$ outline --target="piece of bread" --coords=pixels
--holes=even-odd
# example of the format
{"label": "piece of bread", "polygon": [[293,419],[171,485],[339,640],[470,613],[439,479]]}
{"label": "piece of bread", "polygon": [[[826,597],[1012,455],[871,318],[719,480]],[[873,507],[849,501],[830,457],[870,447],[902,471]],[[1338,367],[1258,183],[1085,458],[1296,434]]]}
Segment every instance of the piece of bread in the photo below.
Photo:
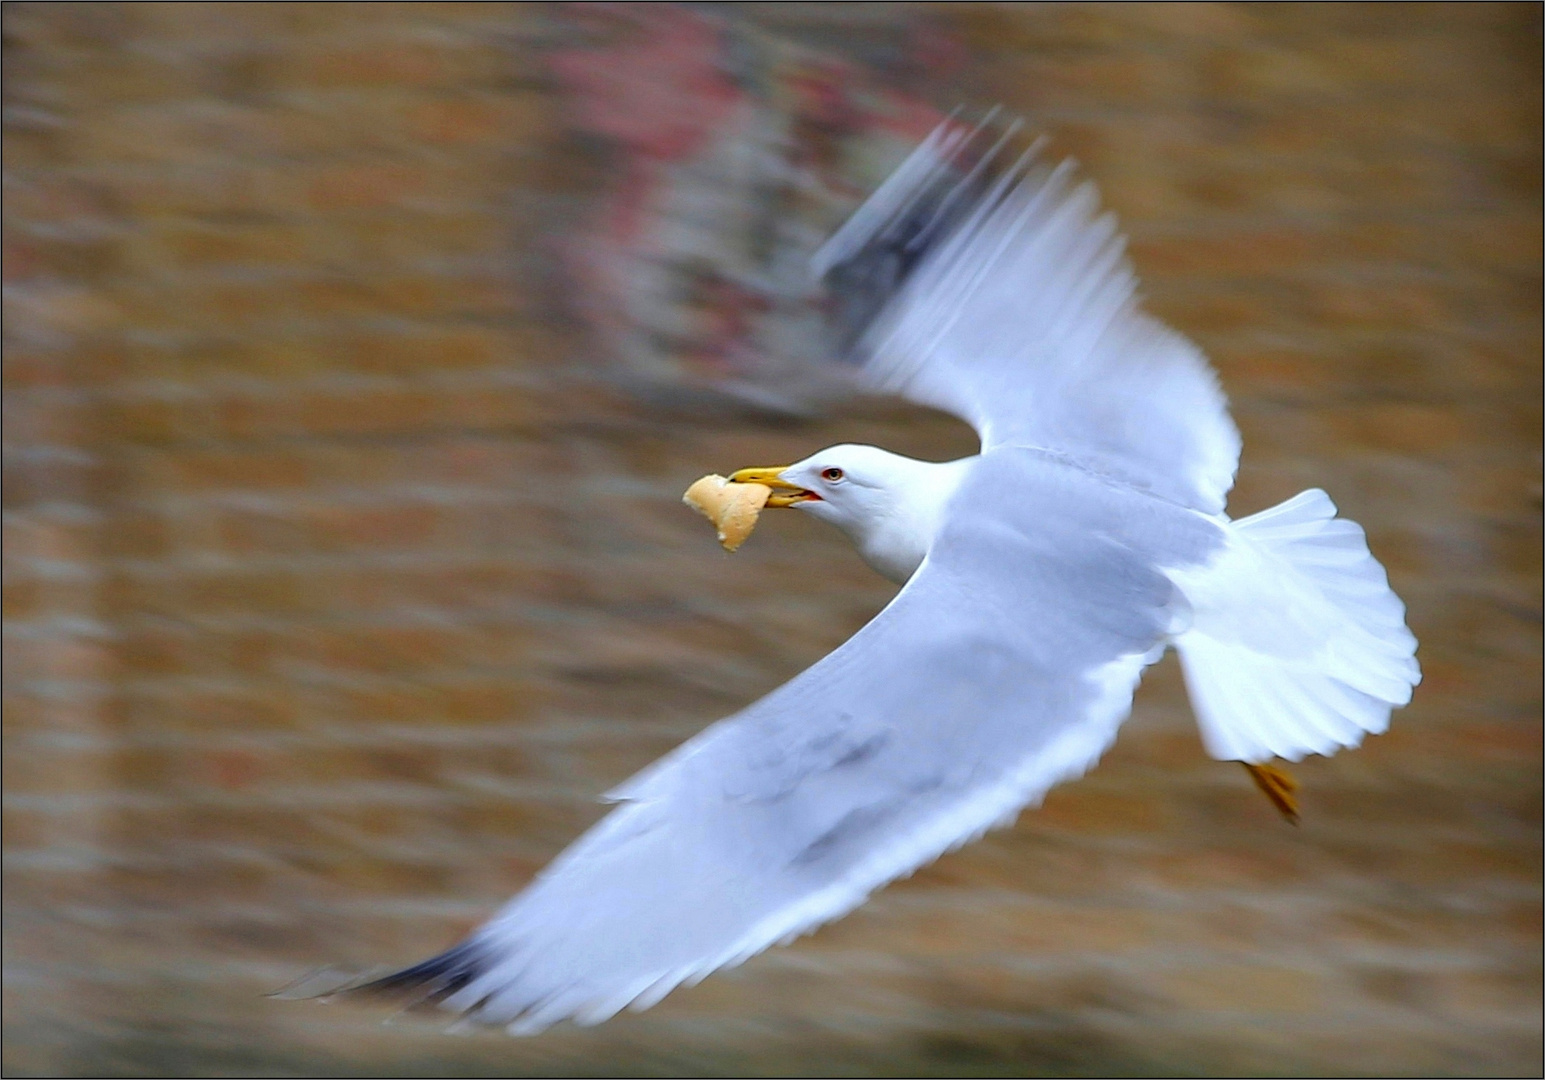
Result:
{"label": "piece of bread", "polygon": [[701,478],[690,486],[683,497],[683,502],[704,514],[716,526],[719,541],[727,551],[734,552],[752,532],[761,510],[772,493],[770,486],[754,483],[732,483],[722,476],[713,474]]}

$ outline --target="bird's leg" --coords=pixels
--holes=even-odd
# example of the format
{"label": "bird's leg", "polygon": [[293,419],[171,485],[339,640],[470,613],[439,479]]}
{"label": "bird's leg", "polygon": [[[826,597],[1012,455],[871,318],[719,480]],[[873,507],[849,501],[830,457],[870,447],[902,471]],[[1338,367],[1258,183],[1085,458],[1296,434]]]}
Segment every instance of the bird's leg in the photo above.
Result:
{"label": "bird's leg", "polygon": [[1299,820],[1298,804],[1295,794],[1299,786],[1297,780],[1283,768],[1268,764],[1241,763],[1259,788],[1289,823],[1297,825]]}

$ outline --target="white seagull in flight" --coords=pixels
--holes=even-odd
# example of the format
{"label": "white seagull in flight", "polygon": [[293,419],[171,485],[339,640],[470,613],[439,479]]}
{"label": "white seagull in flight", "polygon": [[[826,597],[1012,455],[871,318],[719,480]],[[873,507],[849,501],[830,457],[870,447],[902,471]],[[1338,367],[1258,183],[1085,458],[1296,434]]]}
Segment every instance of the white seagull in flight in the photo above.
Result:
{"label": "white seagull in flight", "polygon": [[982,452],[964,460],[930,464],[868,446],[836,445],[787,468],[741,470],[730,479],[775,487],[768,505],[792,507],[844,530],[871,567],[904,587],[882,612],[840,648],[764,699],[707,729],[609,794],[617,805],[487,923],[442,955],[349,991],[403,994],[524,1035],[565,1019],[596,1024],[624,1007],[647,1008],[671,991],[850,912],[879,887],[980,836],[1093,766],[1116,736],[1144,668],[1175,647],[1207,752],[1244,763],[1286,815],[1293,815],[1292,779],[1266,762],[1336,752],[1384,729],[1420,677],[1403,608],[1357,527],[1318,489],[1239,521],[1224,515],[1241,445],[1215,377],[1198,348],[1141,311],[1117,227],[1067,165],[1047,169],[1032,152],[1006,166],[978,132],[948,123],[930,135],[814,259],[836,303],[841,355],[867,386],[950,412],[975,426]]}

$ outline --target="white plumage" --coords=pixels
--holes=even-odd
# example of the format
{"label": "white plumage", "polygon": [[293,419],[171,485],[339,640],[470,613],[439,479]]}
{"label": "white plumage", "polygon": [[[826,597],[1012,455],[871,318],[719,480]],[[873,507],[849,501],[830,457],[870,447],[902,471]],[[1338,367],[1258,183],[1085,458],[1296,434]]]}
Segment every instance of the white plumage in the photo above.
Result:
{"label": "white plumage", "polygon": [[835,446],[778,473],[798,509],[843,528],[872,567],[905,586],[886,609],[842,647],[763,700],[711,727],[610,794],[620,804],[485,925],[449,953],[357,989],[405,992],[524,1034],[564,1019],[595,1023],[846,913],[885,883],[980,835],[1092,766],[1114,738],[1144,667],[1176,645],[1209,753],[1248,762],[1331,753],[1383,728],[1419,678],[1413,638],[1361,531],[1316,490],[1236,523],[1222,515],[1241,445],[1212,372],[1191,343],[1140,312],[1116,227],[1067,166],[1046,170],[1031,156],[1003,169],[972,132],[947,124],[927,140],[816,257],[835,298],[842,355],[867,385],[952,412],[976,426],[983,453],[956,463],[920,463],[871,447]]}
{"label": "white plumage", "polygon": [[1389,588],[1383,568],[1369,553],[1361,527],[1335,516],[1337,509],[1324,492],[1313,488],[1278,506],[1231,524],[1227,548],[1209,564],[1171,574],[1195,610],[1189,629],[1174,639],[1207,752],[1220,759],[1261,762],[1275,756],[1295,761],[1310,753],[1329,755],[1387,728],[1392,706],[1406,705],[1420,676],[1414,656],[1417,641],[1404,624],[1404,606]]}

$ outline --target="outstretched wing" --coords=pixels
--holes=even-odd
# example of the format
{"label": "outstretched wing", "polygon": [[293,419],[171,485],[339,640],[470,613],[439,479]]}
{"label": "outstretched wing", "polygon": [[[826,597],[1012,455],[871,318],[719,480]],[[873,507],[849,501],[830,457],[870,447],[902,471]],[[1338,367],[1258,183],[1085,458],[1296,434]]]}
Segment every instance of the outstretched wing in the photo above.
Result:
{"label": "outstretched wing", "polygon": [[953,413],[976,427],[985,447],[1009,445],[1044,447],[1167,500],[1210,513],[1221,512],[1237,467],[1240,439],[1214,375],[1196,346],[1138,309],[1135,280],[1113,218],[1100,214],[1093,185],[1075,182],[1069,162],[1049,169],[1031,152],[1005,168],[999,163],[1007,136],[983,153],[983,135],[949,123],[936,130],[817,254],[813,264],[833,296],[840,351],[872,387]]}
{"label": "outstretched wing", "polygon": [[1057,783],[1089,769],[1113,738],[1145,660],[1170,625],[1177,594],[1157,567],[1196,563],[1219,541],[1217,528],[1198,516],[1119,488],[1033,452],[1006,450],[985,454],[963,487],[951,522],[925,564],[886,610],[832,655],[745,711],[706,730],[611,794],[622,804],[557,859],[489,923],[442,956],[359,989],[409,993],[522,1034],[564,1019],[598,1023],[625,1006],[647,1007],[673,989],[850,911],[874,889],[1002,823]]}

